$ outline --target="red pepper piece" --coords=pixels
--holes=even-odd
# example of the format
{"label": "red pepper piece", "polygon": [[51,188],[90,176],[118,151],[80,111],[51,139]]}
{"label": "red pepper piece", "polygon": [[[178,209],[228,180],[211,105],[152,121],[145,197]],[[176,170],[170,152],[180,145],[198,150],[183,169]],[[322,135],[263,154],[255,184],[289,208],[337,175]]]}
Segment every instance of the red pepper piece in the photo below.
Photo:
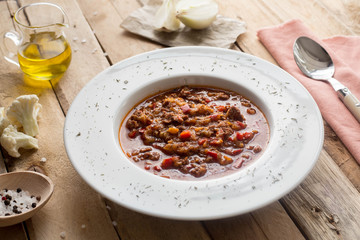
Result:
{"label": "red pepper piece", "polygon": [[241,168],[244,162],[244,159],[238,159],[233,165],[233,167],[237,168]]}
{"label": "red pepper piece", "polygon": [[211,99],[207,98],[204,99],[206,103],[212,102],[211,101]]}
{"label": "red pepper piece", "polygon": [[244,140],[244,134],[239,132],[236,132],[236,139],[240,141],[243,140]]}
{"label": "red pepper piece", "polygon": [[188,104],[184,104],[186,105],[181,106],[181,111],[182,109],[183,113],[186,113],[190,111],[190,108]]}
{"label": "red pepper piece", "polygon": [[216,152],[212,151],[208,151],[205,153],[215,159],[217,159],[218,155]]}
{"label": "red pepper piece", "polygon": [[159,172],[162,170],[160,166],[157,165],[153,167],[153,169]]}
{"label": "red pepper piece", "polygon": [[191,131],[187,130],[185,130],[181,132],[180,135],[180,139],[185,140],[191,137]]}
{"label": "red pepper piece", "polygon": [[130,132],[129,131],[128,136],[131,138],[135,138],[137,135],[138,131],[136,130],[134,130]]}
{"label": "red pepper piece", "polygon": [[236,139],[236,134],[234,135],[232,135],[228,137],[228,140],[234,142]]}
{"label": "red pepper piece", "polygon": [[208,140],[206,138],[202,138],[198,140],[198,144],[201,145],[202,145]]}
{"label": "red pepper piece", "polygon": [[221,105],[217,107],[217,110],[223,112],[225,112],[226,111],[226,107]]}
{"label": "red pepper piece", "polygon": [[249,140],[253,138],[253,133],[251,132],[245,132],[243,135],[243,137],[247,140]]}
{"label": "red pepper piece", "polygon": [[218,114],[212,114],[214,115],[210,115],[210,119],[213,121],[218,121],[220,119],[220,115]]}
{"label": "red pepper piece", "polygon": [[214,138],[216,139],[212,139],[209,144],[213,146],[218,146],[222,144],[223,142],[223,140],[218,138]]}
{"label": "red pepper piece", "polygon": [[246,124],[240,121],[237,121],[237,123],[240,127],[242,129],[246,128]]}
{"label": "red pepper piece", "polygon": [[232,155],[234,156],[239,154],[244,150],[240,149],[236,149],[232,151],[231,154]]}
{"label": "red pepper piece", "polygon": [[174,162],[174,160],[172,156],[171,158],[167,158],[162,161],[161,166],[162,169],[168,169],[172,167]]}

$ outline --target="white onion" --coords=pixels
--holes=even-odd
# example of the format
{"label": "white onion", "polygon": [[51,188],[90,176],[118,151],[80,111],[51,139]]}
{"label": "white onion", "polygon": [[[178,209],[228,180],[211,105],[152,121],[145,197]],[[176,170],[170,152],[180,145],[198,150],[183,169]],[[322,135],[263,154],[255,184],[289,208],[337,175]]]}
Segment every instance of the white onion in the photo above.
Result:
{"label": "white onion", "polygon": [[185,25],[193,29],[202,29],[206,28],[211,25],[211,24],[216,18],[218,11],[218,5],[215,0],[180,0],[176,6],[176,17]]}
{"label": "white onion", "polygon": [[156,29],[169,32],[178,30],[180,27],[180,22],[176,17],[176,10],[174,0],[164,0],[161,6],[157,12],[155,16],[155,25]]}

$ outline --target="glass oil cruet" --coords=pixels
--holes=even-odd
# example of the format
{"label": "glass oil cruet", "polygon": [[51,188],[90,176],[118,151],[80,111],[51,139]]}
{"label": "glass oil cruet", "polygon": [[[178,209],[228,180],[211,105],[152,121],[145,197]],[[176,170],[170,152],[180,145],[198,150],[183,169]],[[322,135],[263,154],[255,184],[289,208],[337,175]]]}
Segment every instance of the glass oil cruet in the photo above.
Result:
{"label": "glass oil cruet", "polygon": [[[67,16],[62,8],[56,4],[48,3],[34,3],[22,7],[17,10],[14,16],[14,20],[17,31],[12,31],[6,32],[3,36],[3,43],[1,46],[6,60],[20,67],[24,75],[24,81],[31,84],[41,81],[53,80],[55,83],[61,78],[68,68],[71,60],[71,49],[69,44],[63,31],[69,25]],[[18,52],[14,53],[10,49],[11,40],[16,46]]]}

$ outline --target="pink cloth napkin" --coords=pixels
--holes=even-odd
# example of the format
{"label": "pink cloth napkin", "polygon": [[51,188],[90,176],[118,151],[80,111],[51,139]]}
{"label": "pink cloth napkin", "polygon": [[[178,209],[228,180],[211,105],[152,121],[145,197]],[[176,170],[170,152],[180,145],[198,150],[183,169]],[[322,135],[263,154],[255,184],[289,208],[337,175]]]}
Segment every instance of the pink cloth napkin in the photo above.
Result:
{"label": "pink cloth napkin", "polygon": [[313,97],[317,103],[324,119],[325,119],[351,153],[356,160],[360,163],[360,124],[337,96],[331,85],[325,82],[313,80],[307,77],[300,71],[295,62],[293,55],[293,45],[296,38],[302,36],[306,36],[311,38],[318,42],[326,49],[333,59],[335,67],[335,73],[334,77],[348,87],[355,96],[360,99],[360,36],[339,36],[321,40],[316,37],[300,20],[292,20],[283,24],[277,26],[260,29],[257,34],[259,39],[268,50],[282,68],[288,72],[304,85]]}

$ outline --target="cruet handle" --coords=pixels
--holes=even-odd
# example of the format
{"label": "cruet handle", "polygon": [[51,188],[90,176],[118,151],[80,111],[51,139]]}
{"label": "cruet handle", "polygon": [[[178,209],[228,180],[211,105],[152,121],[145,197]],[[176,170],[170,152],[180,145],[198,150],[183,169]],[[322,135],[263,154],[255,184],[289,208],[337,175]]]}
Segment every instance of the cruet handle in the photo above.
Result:
{"label": "cruet handle", "polygon": [[19,47],[22,41],[22,38],[18,32],[14,31],[10,31],[3,34],[3,38],[1,40],[0,49],[2,50],[4,57],[7,61],[16,65],[19,66],[18,57],[17,59],[17,54],[9,50],[8,43],[7,39],[9,39],[18,47]]}

